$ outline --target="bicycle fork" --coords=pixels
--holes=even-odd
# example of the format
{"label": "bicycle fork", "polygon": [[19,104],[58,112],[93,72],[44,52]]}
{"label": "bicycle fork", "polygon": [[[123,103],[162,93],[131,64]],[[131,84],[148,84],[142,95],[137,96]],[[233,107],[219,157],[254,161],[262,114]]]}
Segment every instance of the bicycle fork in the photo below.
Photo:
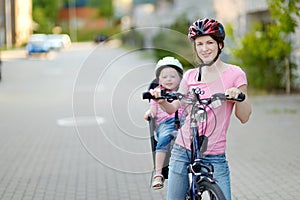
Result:
{"label": "bicycle fork", "polygon": [[201,167],[201,160],[202,154],[201,150],[200,150],[203,143],[203,140],[199,141],[198,130],[198,126],[196,121],[194,117],[194,119],[191,123],[192,133],[192,140],[191,151],[192,158],[191,156],[191,161],[187,168],[188,172],[189,183],[190,189],[189,188],[190,194],[190,200],[192,200],[196,199],[196,196],[201,196],[201,191],[199,187],[198,189],[197,179],[202,176]]}
{"label": "bicycle fork", "polygon": [[191,157],[191,161],[187,168],[190,188],[190,198],[191,200],[196,199],[197,195],[201,197],[202,193],[201,189],[199,188],[199,184],[196,184],[204,180],[211,182],[215,182],[215,178],[214,180],[213,175],[214,170],[213,165],[209,164],[209,165],[204,164],[202,160],[203,153],[206,151],[207,147],[207,137],[203,135],[199,136],[198,133],[198,127],[196,121],[192,120],[194,121],[191,123],[192,133],[193,131],[192,140],[192,144],[191,148],[193,157]]}

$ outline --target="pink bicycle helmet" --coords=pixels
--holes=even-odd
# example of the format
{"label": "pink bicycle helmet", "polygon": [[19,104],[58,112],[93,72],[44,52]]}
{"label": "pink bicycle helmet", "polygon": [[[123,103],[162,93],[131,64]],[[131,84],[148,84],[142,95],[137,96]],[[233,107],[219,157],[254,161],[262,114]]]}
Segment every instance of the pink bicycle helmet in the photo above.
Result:
{"label": "pink bicycle helmet", "polygon": [[203,18],[204,19],[199,19],[194,22],[189,28],[189,30],[188,37],[192,40],[194,40],[196,37],[201,36],[209,35],[214,37],[215,38],[219,41],[223,41],[225,38],[225,33],[223,25],[219,22],[213,19]]}

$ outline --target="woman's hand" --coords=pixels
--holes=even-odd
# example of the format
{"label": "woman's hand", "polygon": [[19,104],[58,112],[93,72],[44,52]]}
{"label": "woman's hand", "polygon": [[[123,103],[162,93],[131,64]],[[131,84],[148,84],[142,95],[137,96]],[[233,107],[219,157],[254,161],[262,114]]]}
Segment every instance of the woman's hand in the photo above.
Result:
{"label": "woman's hand", "polygon": [[251,105],[248,100],[247,95],[247,85],[243,85],[238,88],[230,88],[225,91],[225,94],[229,95],[229,98],[237,98],[238,96],[241,92],[245,94],[246,96],[245,100],[241,102],[235,102],[235,114],[237,118],[242,122],[240,123],[245,123],[249,120],[252,110]]}
{"label": "woman's hand", "polygon": [[228,94],[228,98],[238,98],[239,94],[243,93],[242,92],[240,89],[236,88],[232,87],[234,88],[230,88],[225,91],[225,95],[227,96]]}

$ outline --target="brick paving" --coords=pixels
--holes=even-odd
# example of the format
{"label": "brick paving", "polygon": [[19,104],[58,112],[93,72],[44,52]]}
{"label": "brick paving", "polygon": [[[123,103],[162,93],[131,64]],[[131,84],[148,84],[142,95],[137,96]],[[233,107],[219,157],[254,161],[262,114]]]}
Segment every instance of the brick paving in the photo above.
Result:
{"label": "brick paving", "polygon": [[228,138],[228,155],[230,162],[232,174],[232,185],[233,199],[263,199],[300,199],[300,193],[299,189],[300,183],[299,179],[300,175],[299,167],[300,165],[300,150],[299,146],[300,140],[299,130],[300,126],[299,122],[300,116],[300,95],[294,95],[286,96],[285,95],[271,96],[254,97],[251,99],[253,106],[253,113],[251,119],[247,125],[239,125],[233,121],[230,134]]}

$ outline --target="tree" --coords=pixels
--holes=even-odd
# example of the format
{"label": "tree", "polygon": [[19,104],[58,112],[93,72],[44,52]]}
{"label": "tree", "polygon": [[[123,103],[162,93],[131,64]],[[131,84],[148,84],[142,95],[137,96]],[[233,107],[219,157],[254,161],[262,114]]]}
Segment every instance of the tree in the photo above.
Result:
{"label": "tree", "polygon": [[179,16],[178,16],[175,22],[167,28],[163,29],[154,36],[153,40],[153,44],[155,48],[154,51],[157,60],[163,57],[168,56],[173,56],[177,58],[182,63],[185,68],[193,68],[196,64],[195,59],[195,55],[193,55],[193,43],[188,39],[187,34],[187,27],[189,27],[190,23],[185,13]]}
{"label": "tree", "polygon": [[113,17],[114,13],[113,4],[112,0],[101,0],[100,3],[99,7],[100,9],[100,16],[106,17],[110,18]]}
{"label": "tree", "polygon": [[33,19],[39,26],[37,31],[43,33],[51,33],[56,21],[59,7],[59,1],[55,0],[34,0],[32,1],[33,11]]}
{"label": "tree", "polygon": [[241,40],[240,47],[233,49],[233,54],[239,61],[242,66],[244,66],[247,72],[250,85],[256,88],[265,89],[269,91],[272,90],[285,89],[288,94],[290,91],[290,87],[294,85],[296,65],[290,61],[290,57],[292,50],[292,44],[289,38],[291,33],[294,33],[297,26],[296,17],[299,17],[300,11],[299,3],[297,4],[298,0],[267,0],[268,3],[271,20],[269,24],[254,24],[251,30]]}

